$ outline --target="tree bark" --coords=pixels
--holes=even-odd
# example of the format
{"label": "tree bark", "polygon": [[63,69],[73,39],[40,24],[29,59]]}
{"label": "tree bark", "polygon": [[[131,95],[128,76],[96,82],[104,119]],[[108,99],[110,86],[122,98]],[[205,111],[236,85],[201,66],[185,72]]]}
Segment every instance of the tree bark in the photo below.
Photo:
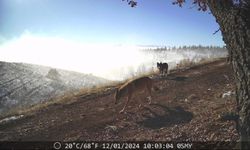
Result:
{"label": "tree bark", "polygon": [[229,57],[233,67],[234,73],[236,80],[236,95],[237,105],[239,116],[239,129],[241,144],[241,149],[250,149],[250,16],[249,18],[250,10],[250,5],[247,1],[243,6],[238,6],[234,4],[231,0],[207,0],[210,9],[212,14],[214,15],[222,33],[223,39],[229,52]]}

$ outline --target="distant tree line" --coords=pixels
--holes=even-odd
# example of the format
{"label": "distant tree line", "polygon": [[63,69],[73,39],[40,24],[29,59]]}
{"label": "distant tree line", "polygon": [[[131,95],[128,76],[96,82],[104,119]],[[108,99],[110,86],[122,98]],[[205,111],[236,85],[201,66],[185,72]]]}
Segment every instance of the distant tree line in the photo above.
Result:
{"label": "distant tree line", "polygon": [[226,47],[224,46],[207,46],[197,45],[199,46],[195,45],[187,46],[183,45],[185,46],[177,46],[169,47],[171,46],[166,47],[168,46],[163,47],[151,48],[146,49],[146,50],[155,51],[167,51],[178,50],[176,51],[183,50],[201,50],[199,51],[205,50],[209,50],[209,49],[213,50],[217,49],[215,50],[226,50]]}

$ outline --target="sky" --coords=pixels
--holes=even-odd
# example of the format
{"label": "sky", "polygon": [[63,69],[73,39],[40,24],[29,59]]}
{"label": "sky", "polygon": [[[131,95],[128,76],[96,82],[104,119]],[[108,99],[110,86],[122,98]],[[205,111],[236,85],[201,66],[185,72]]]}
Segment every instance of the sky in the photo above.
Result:
{"label": "sky", "polygon": [[129,7],[125,1],[119,0],[0,0],[0,43],[16,39],[28,34],[28,35],[51,38],[52,37],[67,39],[74,41],[91,44],[136,45],[154,45],[169,46],[192,45],[209,45],[224,46],[220,32],[214,35],[213,34],[219,27],[212,15],[207,12],[199,12],[194,8],[190,8],[192,5],[187,4],[182,8],[172,4],[172,0],[137,0],[139,5],[135,8]]}

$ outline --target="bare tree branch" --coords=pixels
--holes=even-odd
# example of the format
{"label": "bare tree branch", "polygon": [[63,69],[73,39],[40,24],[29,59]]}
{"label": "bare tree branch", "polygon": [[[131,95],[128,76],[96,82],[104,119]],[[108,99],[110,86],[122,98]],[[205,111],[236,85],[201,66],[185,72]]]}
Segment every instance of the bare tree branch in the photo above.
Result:
{"label": "bare tree branch", "polygon": [[220,29],[220,28],[214,32],[213,35],[214,35],[221,30]]}

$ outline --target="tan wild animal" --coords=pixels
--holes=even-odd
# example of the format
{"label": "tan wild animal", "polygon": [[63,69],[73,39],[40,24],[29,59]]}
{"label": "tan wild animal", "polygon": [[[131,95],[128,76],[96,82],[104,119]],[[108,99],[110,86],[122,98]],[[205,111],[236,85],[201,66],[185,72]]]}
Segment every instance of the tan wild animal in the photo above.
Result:
{"label": "tan wild animal", "polygon": [[[120,113],[124,112],[124,111],[127,106],[129,102],[133,97],[134,96],[139,93],[145,92],[150,96],[149,99],[149,104],[151,104],[151,97],[152,81],[153,80],[148,77],[143,77],[130,81],[129,81],[124,84],[119,88],[116,90],[115,95],[115,104],[117,104],[118,100],[122,98],[123,97],[127,97],[127,100],[125,105],[121,111],[120,112]],[[140,103],[139,108],[141,105]]]}

